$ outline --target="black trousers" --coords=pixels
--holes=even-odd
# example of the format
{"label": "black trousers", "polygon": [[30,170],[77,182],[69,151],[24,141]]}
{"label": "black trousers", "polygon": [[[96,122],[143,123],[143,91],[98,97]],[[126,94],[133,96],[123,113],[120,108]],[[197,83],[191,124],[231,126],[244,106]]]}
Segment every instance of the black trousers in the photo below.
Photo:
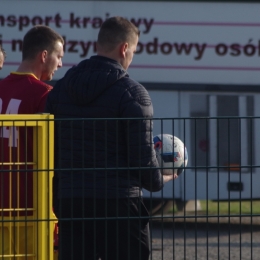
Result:
{"label": "black trousers", "polygon": [[55,212],[59,220],[59,260],[95,260],[99,259],[106,260],[148,260],[150,253],[149,216],[141,198],[131,198],[129,199],[67,199],[63,199],[59,200],[59,205]]}

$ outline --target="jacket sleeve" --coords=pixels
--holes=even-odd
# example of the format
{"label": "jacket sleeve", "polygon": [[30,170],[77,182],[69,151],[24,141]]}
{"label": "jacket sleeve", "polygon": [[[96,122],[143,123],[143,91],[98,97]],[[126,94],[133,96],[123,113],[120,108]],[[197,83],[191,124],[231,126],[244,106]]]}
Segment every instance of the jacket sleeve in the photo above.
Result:
{"label": "jacket sleeve", "polygon": [[121,109],[122,112],[121,117],[128,118],[125,122],[125,133],[128,152],[128,165],[137,169],[138,175],[137,177],[141,182],[142,187],[150,191],[159,191],[164,187],[163,178],[159,169],[158,161],[157,161],[153,144],[153,108],[150,96],[145,88],[141,85],[137,83],[136,85],[128,89],[124,96]]}

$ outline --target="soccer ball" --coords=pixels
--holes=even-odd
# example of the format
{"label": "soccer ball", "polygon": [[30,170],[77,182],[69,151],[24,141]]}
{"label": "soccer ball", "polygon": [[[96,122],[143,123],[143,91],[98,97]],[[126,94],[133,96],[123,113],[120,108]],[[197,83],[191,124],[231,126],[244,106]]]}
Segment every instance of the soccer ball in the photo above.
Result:
{"label": "soccer ball", "polygon": [[162,169],[162,174],[165,175],[171,175],[175,173],[179,175],[182,173],[188,162],[188,155],[187,150],[184,144],[180,139],[175,136],[174,136],[167,134],[158,134],[160,135],[156,135],[153,139],[155,152],[156,152],[156,155],[159,165]]}

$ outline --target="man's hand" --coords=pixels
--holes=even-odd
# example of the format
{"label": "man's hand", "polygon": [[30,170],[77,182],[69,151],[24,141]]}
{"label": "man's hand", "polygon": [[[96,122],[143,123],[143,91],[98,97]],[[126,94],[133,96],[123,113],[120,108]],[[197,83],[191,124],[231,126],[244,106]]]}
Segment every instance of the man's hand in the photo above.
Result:
{"label": "man's hand", "polygon": [[174,175],[163,175],[163,177],[164,183],[165,183],[174,179],[177,179],[178,177],[178,175],[176,174],[172,174]]}

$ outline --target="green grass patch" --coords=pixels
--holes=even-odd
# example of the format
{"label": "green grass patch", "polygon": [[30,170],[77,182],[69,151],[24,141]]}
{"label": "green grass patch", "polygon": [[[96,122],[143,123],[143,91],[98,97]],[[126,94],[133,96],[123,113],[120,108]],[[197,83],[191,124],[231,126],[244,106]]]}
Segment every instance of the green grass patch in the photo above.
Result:
{"label": "green grass patch", "polygon": [[260,214],[260,201],[210,201],[200,200],[201,207],[203,212],[205,212],[209,214]]}

